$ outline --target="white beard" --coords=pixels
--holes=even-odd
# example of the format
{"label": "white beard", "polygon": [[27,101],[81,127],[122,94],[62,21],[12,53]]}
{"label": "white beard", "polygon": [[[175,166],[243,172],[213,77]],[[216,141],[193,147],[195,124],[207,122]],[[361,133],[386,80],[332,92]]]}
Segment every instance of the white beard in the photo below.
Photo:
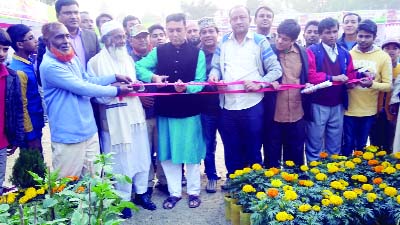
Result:
{"label": "white beard", "polygon": [[107,49],[111,57],[115,62],[122,63],[130,63],[130,57],[128,53],[127,52],[126,46],[119,47],[111,46]]}

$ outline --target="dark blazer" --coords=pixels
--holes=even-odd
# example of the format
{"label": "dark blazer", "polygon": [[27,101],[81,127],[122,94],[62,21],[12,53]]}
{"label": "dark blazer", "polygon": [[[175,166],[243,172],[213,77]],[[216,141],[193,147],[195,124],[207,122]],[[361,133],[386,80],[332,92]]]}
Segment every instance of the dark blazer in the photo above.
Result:
{"label": "dark blazer", "polygon": [[[81,29],[81,38],[85,52],[85,55],[86,63],[95,55],[101,50],[100,47],[99,41],[95,32],[91,31],[92,30]],[[46,46],[44,42],[42,37],[39,37],[39,42],[37,58],[37,73],[38,79],[37,79],[40,85],[41,85],[40,75],[39,68],[46,50]]]}

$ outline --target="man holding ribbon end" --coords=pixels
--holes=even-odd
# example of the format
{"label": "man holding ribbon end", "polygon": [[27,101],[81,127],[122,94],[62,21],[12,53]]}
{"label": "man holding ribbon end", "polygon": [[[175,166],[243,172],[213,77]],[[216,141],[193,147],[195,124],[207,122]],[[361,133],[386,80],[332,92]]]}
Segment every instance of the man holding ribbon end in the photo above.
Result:
{"label": "man holding ribbon end", "polygon": [[[125,175],[132,178],[135,195],[135,203],[149,210],[156,210],[156,205],[150,200],[151,196],[147,193],[147,184],[150,165],[150,151],[147,133],[147,128],[144,111],[138,96],[126,96],[122,98],[114,97],[105,97],[96,99],[100,104],[101,136],[102,144],[105,153],[113,152],[113,172]],[[114,73],[121,74],[128,74],[130,78],[134,81],[136,80],[136,73],[134,63],[126,49],[126,36],[121,23],[112,20],[103,24],[101,28],[101,40],[106,46],[88,62],[88,72],[101,77]],[[128,201],[130,200],[132,191],[131,184],[125,183],[117,183],[116,187],[123,199]],[[129,210],[126,208],[124,216],[129,217]]]}
{"label": "man holding ribbon end", "polygon": [[213,67],[208,78],[210,82],[217,82],[221,80],[228,82],[243,82],[243,84],[235,85],[230,85],[224,88],[229,91],[242,90],[244,89],[251,93],[220,94],[221,120],[220,134],[224,145],[225,157],[225,163],[228,173],[231,174],[237,170],[255,163],[262,163],[261,150],[264,109],[262,101],[264,93],[252,93],[268,85],[267,83],[257,83],[253,81],[272,82],[278,79],[282,76],[282,69],[268,41],[264,36],[249,31],[249,26],[251,21],[249,9],[244,6],[234,6],[229,13],[230,21],[233,32],[225,35],[214,54],[212,62]]}

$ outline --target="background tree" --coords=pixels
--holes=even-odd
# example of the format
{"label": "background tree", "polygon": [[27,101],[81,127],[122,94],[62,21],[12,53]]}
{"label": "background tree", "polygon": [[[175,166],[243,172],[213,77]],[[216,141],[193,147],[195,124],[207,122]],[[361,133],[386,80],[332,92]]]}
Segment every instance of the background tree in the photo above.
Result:
{"label": "background tree", "polygon": [[49,5],[54,5],[56,0],[41,0],[39,1]]}
{"label": "background tree", "polygon": [[182,11],[186,13],[188,17],[188,19],[192,19],[196,20],[206,16],[211,17],[209,16],[214,16],[218,9],[212,2],[205,0],[194,0],[190,2],[181,1],[181,7]]}

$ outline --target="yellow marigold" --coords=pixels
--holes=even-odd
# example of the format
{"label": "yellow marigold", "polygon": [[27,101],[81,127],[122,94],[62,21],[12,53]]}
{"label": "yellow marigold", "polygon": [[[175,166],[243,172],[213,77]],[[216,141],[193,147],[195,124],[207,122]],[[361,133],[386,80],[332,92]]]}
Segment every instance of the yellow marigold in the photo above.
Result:
{"label": "yellow marigold", "polygon": [[340,196],[336,195],[331,195],[329,199],[332,204],[336,206],[339,206],[343,204],[343,200]]}
{"label": "yellow marigold", "polygon": [[321,204],[324,206],[329,206],[331,202],[330,201],[329,199],[322,199]]}
{"label": "yellow marigold", "polygon": [[389,187],[391,186],[387,187],[384,189],[384,193],[388,196],[393,197],[396,195],[397,195],[397,189],[393,187]]}
{"label": "yellow marigold", "polygon": [[320,173],[320,170],[317,168],[312,168],[310,171],[311,173],[316,174]]}
{"label": "yellow marigold", "polygon": [[396,169],[395,168],[390,166],[390,167],[385,168],[383,171],[383,172],[388,174],[392,174],[396,172]]}
{"label": "yellow marigold", "polygon": [[256,192],[256,189],[251,185],[247,184],[242,187],[242,191],[246,193],[255,192]]}
{"label": "yellow marigold", "polygon": [[387,187],[387,184],[385,183],[381,183],[380,185],[379,183],[379,188],[383,189]]}
{"label": "yellow marigold", "polygon": [[267,171],[265,171],[264,174],[266,177],[271,177],[275,175],[274,172],[273,172],[269,170]]}
{"label": "yellow marigold", "polygon": [[357,157],[358,156],[362,156],[363,154],[363,152],[361,151],[354,151],[353,155]]}
{"label": "yellow marigold", "polygon": [[317,212],[320,211],[320,206],[316,205],[315,204],[312,208],[313,210]]}
{"label": "yellow marigold", "polygon": [[346,161],[344,164],[346,168],[353,169],[355,168],[355,164],[354,163],[350,161]]}
{"label": "yellow marigold", "polygon": [[245,168],[243,168],[243,173],[246,174],[251,172],[253,170],[251,168],[247,167]]}
{"label": "yellow marigold", "polygon": [[300,180],[299,183],[299,185],[303,186],[310,187],[314,185],[313,181],[309,180]]}
{"label": "yellow marigold", "polygon": [[331,173],[335,173],[339,171],[339,168],[336,166],[333,165],[328,167],[328,172]]}
{"label": "yellow marigold", "polygon": [[299,206],[298,209],[300,212],[307,212],[311,210],[312,209],[311,205],[307,204],[303,204]]}
{"label": "yellow marigold", "polygon": [[361,188],[366,191],[371,192],[373,189],[373,185],[369,184],[363,184]]}
{"label": "yellow marigold", "polygon": [[352,190],[358,194],[356,195],[362,195],[363,191],[363,190],[359,188],[355,188]]}
{"label": "yellow marigold", "polygon": [[400,204],[400,196],[399,194],[396,198],[397,203]]}
{"label": "yellow marigold", "polygon": [[301,166],[300,167],[301,171],[305,172],[309,170],[308,166],[307,165],[303,165]]}
{"label": "yellow marigold", "polygon": [[382,162],[381,164],[384,168],[391,167],[392,167],[392,164],[390,162],[386,161]]}
{"label": "yellow marigold", "polygon": [[236,175],[234,174],[230,174],[229,177],[231,179],[235,179],[236,177]]}
{"label": "yellow marigold", "polygon": [[363,175],[358,175],[358,181],[364,183],[368,181],[367,177]]}
{"label": "yellow marigold", "polygon": [[400,159],[400,152],[397,152],[393,154],[393,157],[397,159]]}
{"label": "yellow marigold", "polygon": [[44,187],[41,188],[37,190],[36,191],[37,196],[38,195],[42,195],[46,192],[45,191]]}
{"label": "yellow marigold", "polygon": [[319,165],[321,163],[317,161],[312,161],[311,163],[310,161],[310,166],[315,167]]}
{"label": "yellow marigold", "polygon": [[256,194],[256,198],[260,200],[261,200],[265,199],[267,195],[266,194],[265,192],[257,192]]}
{"label": "yellow marigold", "polygon": [[36,197],[37,195],[36,189],[32,187],[28,188],[25,190],[25,196],[26,196],[30,199],[32,199]]}
{"label": "yellow marigold", "polygon": [[6,198],[6,202],[7,204],[11,204],[15,202],[17,194],[18,193],[11,193],[7,195]]}
{"label": "yellow marigold", "polygon": [[322,181],[327,180],[327,175],[323,173],[319,173],[316,175],[316,178],[318,181]]}
{"label": "yellow marigold", "polygon": [[271,185],[274,187],[279,187],[283,185],[282,181],[278,179],[272,179],[271,181]]}
{"label": "yellow marigold", "polygon": [[363,161],[359,158],[353,158],[352,161],[357,164],[359,164]]}
{"label": "yellow marigold", "polygon": [[297,198],[297,193],[295,191],[289,190],[287,191],[285,191],[284,195],[284,199],[290,201],[296,200]]}
{"label": "yellow marigold", "polygon": [[291,217],[290,217],[291,215],[284,211],[277,213],[275,217],[277,221],[282,222],[289,221]]}
{"label": "yellow marigold", "polygon": [[328,157],[328,153],[326,152],[322,152],[319,154],[320,158],[324,159]]}
{"label": "yellow marigold", "polygon": [[243,170],[237,170],[233,173],[235,174],[233,175],[240,176],[244,174]]}
{"label": "yellow marigold", "polygon": [[342,179],[337,180],[344,186],[346,187],[349,186],[349,183],[346,181]]}
{"label": "yellow marigold", "polygon": [[372,145],[365,147],[365,150],[371,152],[375,152],[373,153],[377,152],[378,148],[379,150],[379,147]]}
{"label": "yellow marigold", "polygon": [[285,185],[285,187],[284,185],[282,189],[285,191],[289,190],[293,190],[293,187],[289,185]]}
{"label": "yellow marigold", "polygon": [[7,201],[7,196],[0,196],[0,204],[5,204]]}
{"label": "yellow marigold", "polygon": [[376,156],[384,156],[388,153],[385,151],[380,151],[376,153]]}
{"label": "yellow marigold", "polygon": [[285,162],[286,165],[290,167],[296,166],[294,165],[296,164],[292,161],[289,160]]}
{"label": "yellow marigold", "polygon": [[395,168],[396,166],[396,169],[400,170],[400,164],[396,164]]}
{"label": "yellow marigold", "polygon": [[279,173],[280,170],[279,169],[275,167],[272,167],[268,170],[271,171],[275,174],[275,175]]}
{"label": "yellow marigold", "polygon": [[345,191],[343,194],[344,197],[348,200],[353,200],[357,198],[357,193],[353,191]]}
{"label": "yellow marigold", "polygon": [[331,158],[336,160],[341,158],[340,157],[338,154],[333,154],[331,157]]}
{"label": "yellow marigold", "polygon": [[290,214],[288,214],[288,220],[291,221],[294,219],[294,216]]}
{"label": "yellow marigold", "polygon": [[256,163],[252,165],[252,169],[254,170],[258,170],[256,171],[261,170],[262,170],[262,166],[260,164]]}
{"label": "yellow marigold", "polygon": [[345,188],[345,186],[341,183],[338,181],[332,181],[330,184],[330,186],[334,189],[340,190],[344,190]]}
{"label": "yellow marigold", "polygon": [[377,199],[377,195],[374,193],[367,193],[366,196],[367,201],[371,203],[375,201]]}
{"label": "yellow marigold", "polygon": [[365,152],[362,157],[364,158],[362,159],[369,160],[370,160],[374,158],[374,154],[371,152]]}
{"label": "yellow marigold", "polygon": [[24,204],[29,201],[29,197],[28,197],[25,195],[19,199],[19,204]]}

